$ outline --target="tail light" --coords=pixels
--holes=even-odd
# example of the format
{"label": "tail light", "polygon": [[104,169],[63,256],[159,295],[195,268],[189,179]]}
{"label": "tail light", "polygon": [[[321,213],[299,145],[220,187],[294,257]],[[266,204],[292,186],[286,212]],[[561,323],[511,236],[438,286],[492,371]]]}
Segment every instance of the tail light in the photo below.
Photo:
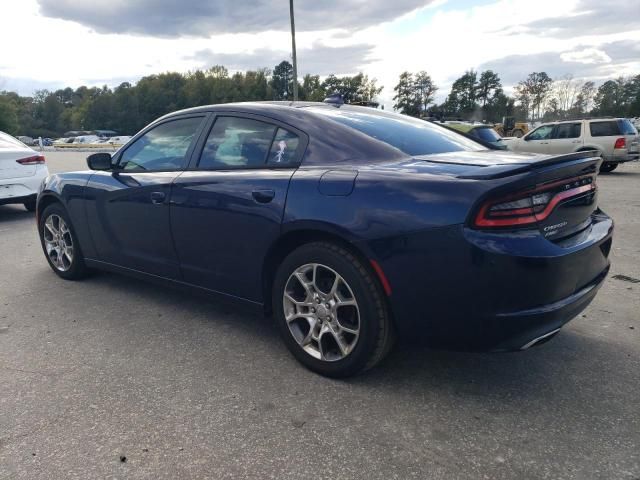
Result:
{"label": "tail light", "polygon": [[622,137],[615,140],[614,149],[622,149],[626,148],[626,139]]}
{"label": "tail light", "polygon": [[42,155],[34,155],[36,156],[32,156],[21,159],[16,160],[16,162],[22,165],[31,165],[44,164],[45,162],[45,157]]}
{"label": "tail light", "polygon": [[514,227],[532,225],[547,218],[561,201],[588,193],[593,193],[596,189],[595,176],[583,176],[539,185],[526,190],[505,196],[487,200],[480,208],[474,220],[474,226],[481,228],[508,227]]}

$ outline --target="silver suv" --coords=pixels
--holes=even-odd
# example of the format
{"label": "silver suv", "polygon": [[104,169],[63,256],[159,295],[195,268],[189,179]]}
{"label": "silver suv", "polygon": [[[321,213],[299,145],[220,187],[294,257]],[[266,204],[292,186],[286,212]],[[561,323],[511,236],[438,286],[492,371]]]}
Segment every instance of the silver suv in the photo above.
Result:
{"label": "silver suv", "polygon": [[621,163],[640,159],[640,146],[638,132],[630,121],[624,118],[601,118],[558,122],[543,124],[521,138],[504,139],[508,149],[515,151],[551,154],[560,154],[588,150],[597,150],[602,157],[604,161],[601,167],[601,172],[611,172]]}

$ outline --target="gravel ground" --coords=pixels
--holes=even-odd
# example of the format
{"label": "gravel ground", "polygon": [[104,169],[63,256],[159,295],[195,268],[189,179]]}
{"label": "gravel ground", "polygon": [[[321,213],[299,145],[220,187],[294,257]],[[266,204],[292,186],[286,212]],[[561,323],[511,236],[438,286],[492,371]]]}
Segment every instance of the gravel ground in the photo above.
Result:
{"label": "gravel ground", "polygon": [[[476,354],[434,351],[412,346],[399,347],[381,366],[362,376],[345,381],[329,380],[306,371],[288,354],[271,322],[200,297],[111,274],[98,274],[85,281],[70,283],[57,278],[48,268],[38,243],[33,216],[20,207],[0,206],[0,479],[188,478],[449,479],[640,479],[640,284],[612,278],[619,274],[640,279],[640,164],[636,163],[599,178],[601,207],[616,219],[611,275],[591,306],[548,344],[522,353]],[[83,168],[85,153],[47,152],[51,172]]]}

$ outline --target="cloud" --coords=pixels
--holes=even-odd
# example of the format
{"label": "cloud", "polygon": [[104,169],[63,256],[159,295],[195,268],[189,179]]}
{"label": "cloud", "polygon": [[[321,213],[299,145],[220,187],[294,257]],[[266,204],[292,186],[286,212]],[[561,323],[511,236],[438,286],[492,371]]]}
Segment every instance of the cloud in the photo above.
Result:
{"label": "cloud", "polygon": [[523,27],[514,27],[511,33],[520,33],[525,32],[537,35],[551,36],[557,38],[568,38],[619,33],[638,30],[639,26],[639,6],[637,0],[580,0],[576,6],[572,15],[557,17],[546,18],[523,24]]}
{"label": "cloud", "polygon": [[602,50],[594,48],[585,48],[560,54],[561,60],[565,62],[574,62],[586,64],[599,64],[611,62],[611,58]]}
{"label": "cloud", "polygon": [[525,79],[527,75],[533,71],[544,71],[552,78],[558,78],[570,74],[577,78],[588,78],[594,80],[600,80],[628,74],[625,67],[630,64],[632,69],[640,67],[640,47],[634,41],[617,41],[595,47],[591,46],[580,46],[565,52],[545,52],[526,55],[512,55],[485,63],[480,66],[479,70],[491,69],[499,74],[504,85],[512,86]]}
{"label": "cloud", "polygon": [[[350,74],[358,72],[361,68],[372,60],[373,45],[360,44],[338,47],[331,47],[316,43],[310,48],[298,49],[299,76],[307,73],[318,74],[322,76],[332,74]],[[290,60],[290,52],[264,48],[248,53],[217,53],[209,49],[199,51],[188,59],[194,59],[201,62],[201,67],[206,68],[217,64],[225,66],[231,70],[254,70],[261,67],[267,67],[271,68],[283,60]]]}
{"label": "cloud", "polygon": [[[209,36],[222,33],[246,33],[273,30],[285,30],[289,28],[289,10],[287,1],[253,0],[234,1],[228,0],[122,0],[103,2],[88,2],[84,0],[38,0],[41,14],[49,17],[73,21],[94,29],[100,33],[129,33],[159,37]],[[386,0],[325,0],[321,2],[314,0],[297,0],[295,4],[296,14],[296,28],[301,31],[326,30],[340,28],[355,30],[390,21],[432,2],[434,0],[397,0],[393,2]]]}

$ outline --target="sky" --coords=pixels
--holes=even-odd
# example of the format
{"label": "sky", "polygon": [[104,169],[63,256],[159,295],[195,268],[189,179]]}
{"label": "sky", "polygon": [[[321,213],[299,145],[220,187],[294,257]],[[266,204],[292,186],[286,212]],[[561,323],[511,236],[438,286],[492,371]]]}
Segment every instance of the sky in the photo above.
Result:
{"label": "sky", "polygon": [[[469,69],[492,69],[499,74],[507,91],[533,71],[545,71],[554,79],[568,74],[600,83],[607,79],[640,73],[640,0],[295,0],[299,74],[342,75],[364,72],[384,87],[379,100],[391,107],[394,87],[401,72],[426,70],[440,88],[436,100],[443,100],[455,79]],[[0,0],[0,90],[12,90],[28,96],[36,89],[103,85],[116,86],[125,80],[134,83],[143,76],[168,71],[184,72],[221,63],[232,71],[270,67],[290,57],[289,2],[284,0]]]}

